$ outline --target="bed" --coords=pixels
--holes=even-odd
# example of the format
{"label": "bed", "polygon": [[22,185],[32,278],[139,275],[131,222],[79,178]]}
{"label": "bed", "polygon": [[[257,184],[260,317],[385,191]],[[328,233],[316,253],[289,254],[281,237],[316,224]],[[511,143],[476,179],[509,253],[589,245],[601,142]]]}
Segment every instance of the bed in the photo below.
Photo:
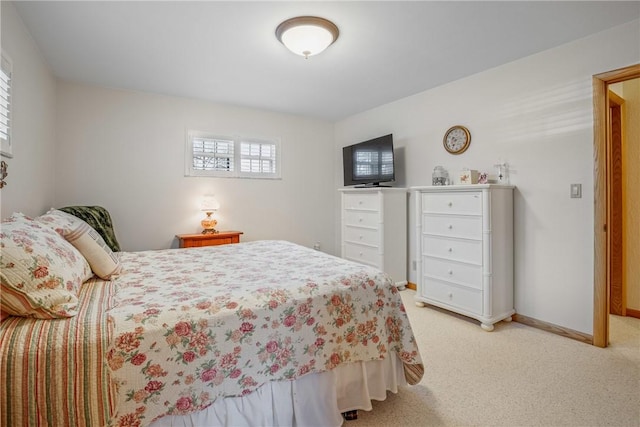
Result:
{"label": "bed", "polygon": [[[421,358],[398,291],[388,276],[375,269],[283,241],[260,241],[212,247],[134,252],[111,252],[94,229],[78,218],[54,210],[36,219],[15,215],[2,225],[2,312],[11,314],[0,323],[1,425],[112,425],[116,426],[211,425],[341,425],[343,412],[360,409],[371,410],[371,399],[384,400],[387,391],[397,392],[400,386],[417,383],[424,373]],[[34,285],[36,297],[10,283],[20,282],[12,274],[21,261],[26,272],[49,284],[55,274],[71,274],[52,298],[50,288]],[[28,247],[28,262],[12,259]],[[63,259],[61,268],[52,252]],[[38,263],[47,265],[46,277]]]}

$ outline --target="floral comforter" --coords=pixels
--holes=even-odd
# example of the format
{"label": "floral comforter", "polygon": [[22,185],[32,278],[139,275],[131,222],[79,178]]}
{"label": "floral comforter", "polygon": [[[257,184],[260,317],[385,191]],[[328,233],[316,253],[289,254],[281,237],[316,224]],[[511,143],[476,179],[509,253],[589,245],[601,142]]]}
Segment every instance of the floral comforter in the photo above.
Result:
{"label": "floral comforter", "polygon": [[383,359],[396,352],[404,364],[422,372],[421,358],[398,292],[388,276],[372,268],[283,241],[259,241],[225,246],[126,253],[120,254],[125,271],[119,279],[114,308],[109,311],[113,339],[107,353],[107,362],[118,389],[113,425],[128,426],[146,425],[155,419],[168,414],[185,414],[209,406],[216,398],[249,394],[267,381],[293,379],[309,373],[329,370],[343,363]]}

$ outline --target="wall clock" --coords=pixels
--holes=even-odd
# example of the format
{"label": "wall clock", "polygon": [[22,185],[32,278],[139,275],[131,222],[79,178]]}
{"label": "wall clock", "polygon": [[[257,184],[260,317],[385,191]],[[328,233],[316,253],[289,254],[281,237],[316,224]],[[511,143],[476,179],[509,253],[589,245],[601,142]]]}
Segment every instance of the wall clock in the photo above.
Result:
{"label": "wall clock", "polygon": [[444,147],[449,153],[454,154],[460,154],[467,150],[470,144],[471,138],[469,130],[465,127],[460,125],[457,125],[452,127],[446,131],[443,139],[443,143]]}

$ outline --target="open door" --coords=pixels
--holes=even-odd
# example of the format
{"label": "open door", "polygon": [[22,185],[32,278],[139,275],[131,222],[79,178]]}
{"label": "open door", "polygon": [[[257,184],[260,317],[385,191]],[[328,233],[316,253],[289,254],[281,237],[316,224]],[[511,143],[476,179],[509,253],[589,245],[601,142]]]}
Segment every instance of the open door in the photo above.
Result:
{"label": "open door", "polygon": [[612,262],[611,258],[612,236],[611,228],[612,212],[612,173],[614,169],[613,144],[611,134],[610,98],[608,85],[640,77],[640,64],[631,66],[593,76],[594,128],[594,308],[593,345],[600,347],[608,346],[610,298]]}

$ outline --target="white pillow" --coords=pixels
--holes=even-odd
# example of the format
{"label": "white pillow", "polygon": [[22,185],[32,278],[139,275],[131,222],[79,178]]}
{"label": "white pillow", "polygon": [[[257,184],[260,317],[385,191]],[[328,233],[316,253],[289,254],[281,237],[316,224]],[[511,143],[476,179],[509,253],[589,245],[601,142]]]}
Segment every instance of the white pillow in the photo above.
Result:
{"label": "white pillow", "polygon": [[121,265],[117,256],[109,247],[99,233],[83,220],[59,210],[55,209],[51,209],[45,214],[36,218],[36,221],[46,224],[52,227],[77,249],[85,257],[94,273],[101,278],[107,280],[115,277],[121,270]]}

